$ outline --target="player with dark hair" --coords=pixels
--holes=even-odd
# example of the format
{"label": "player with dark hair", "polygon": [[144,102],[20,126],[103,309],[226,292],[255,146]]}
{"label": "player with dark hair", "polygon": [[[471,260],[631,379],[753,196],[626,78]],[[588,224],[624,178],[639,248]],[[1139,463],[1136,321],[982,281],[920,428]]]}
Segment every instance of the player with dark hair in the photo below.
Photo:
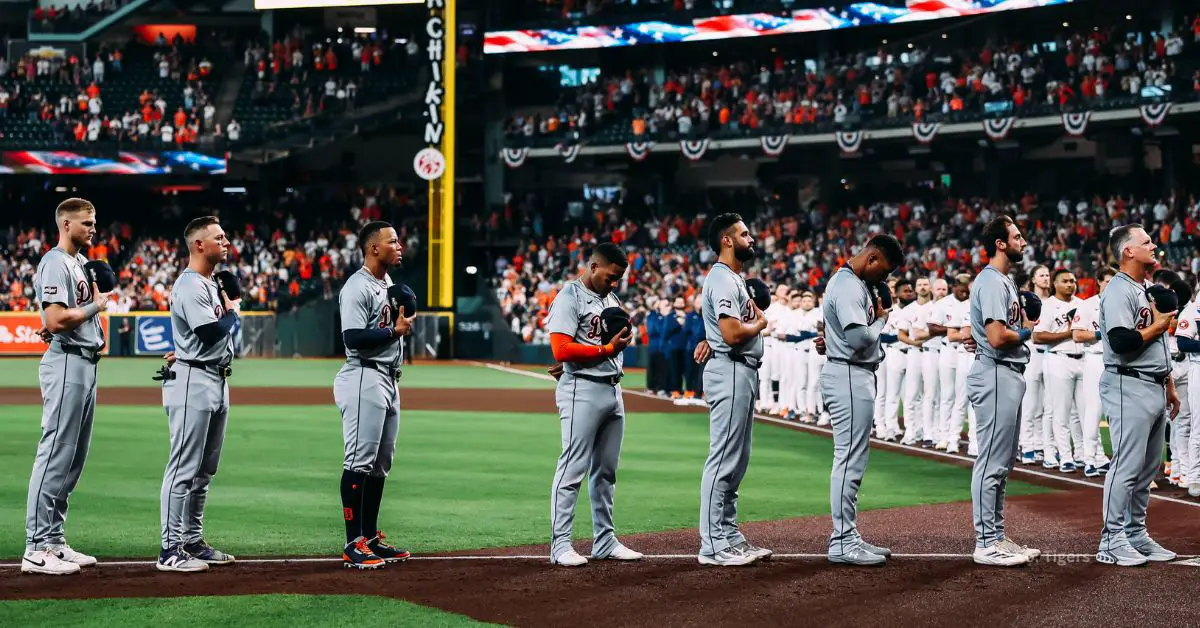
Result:
{"label": "player with dark hair", "polygon": [[1043,301],[1043,311],[1039,322],[1034,328],[1032,339],[1043,348],[1043,378],[1050,429],[1043,445],[1044,461],[1052,464],[1056,462],[1062,473],[1073,473],[1084,460],[1083,435],[1080,416],[1088,390],[1082,386],[1083,370],[1083,348],[1073,340],[1072,323],[1083,302],[1075,296],[1077,283],[1074,273],[1063,267],[1052,272],[1053,296]]}
{"label": "player with dark hair", "polygon": [[625,424],[625,413],[620,382],[623,377],[623,352],[631,341],[631,323],[614,291],[627,270],[628,260],[622,248],[610,242],[597,244],[587,258],[587,267],[579,278],[564,285],[551,304],[546,323],[555,360],[564,366],[556,386],[555,400],[560,414],[560,425],[563,448],[557,462],[552,488],[550,509],[552,528],[550,559],[552,564],[570,567],[584,566],[589,561],[572,547],[572,529],[579,489],[585,474],[589,475],[589,496],[591,500],[593,527],[592,559],[639,560],[643,555],[624,546],[616,538],[612,515],[617,472]]}
{"label": "player with dark hair", "polygon": [[404,311],[415,306],[415,297],[401,284],[394,284],[387,271],[403,263],[402,246],[394,228],[386,222],[374,221],[367,224],[360,230],[358,242],[364,256],[363,267],[348,278],[338,295],[342,335],[347,360],[334,379],[334,399],[343,420],[344,457],[340,488],[346,536],[342,559],[345,568],[378,569],[389,563],[402,562],[410,557],[409,551],[389,545],[379,528],[378,519],[385,482],[393,462],[398,431],[400,403],[398,389],[403,350],[403,337],[411,333],[415,312]]}
{"label": "player with dark hair", "polygon": [[1083,439],[1083,454],[1084,476],[1091,478],[1108,473],[1110,466],[1100,435],[1101,405],[1098,393],[1100,378],[1104,370],[1103,347],[1100,330],[1099,309],[1100,298],[1117,272],[1111,268],[1105,268],[1098,274],[1099,293],[1083,301],[1077,310],[1072,325],[1072,339],[1083,348],[1083,373],[1081,386],[1085,393],[1082,398],[1083,404],[1079,410]]}

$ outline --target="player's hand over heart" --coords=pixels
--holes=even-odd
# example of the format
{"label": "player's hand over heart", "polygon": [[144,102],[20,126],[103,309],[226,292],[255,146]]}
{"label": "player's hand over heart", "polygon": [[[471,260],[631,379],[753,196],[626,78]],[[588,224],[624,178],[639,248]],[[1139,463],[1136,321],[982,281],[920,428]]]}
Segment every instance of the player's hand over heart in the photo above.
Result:
{"label": "player's hand over heart", "polygon": [[406,336],[412,333],[413,327],[413,322],[415,321],[416,315],[415,313],[410,317],[399,316],[393,328],[394,332],[397,337]]}

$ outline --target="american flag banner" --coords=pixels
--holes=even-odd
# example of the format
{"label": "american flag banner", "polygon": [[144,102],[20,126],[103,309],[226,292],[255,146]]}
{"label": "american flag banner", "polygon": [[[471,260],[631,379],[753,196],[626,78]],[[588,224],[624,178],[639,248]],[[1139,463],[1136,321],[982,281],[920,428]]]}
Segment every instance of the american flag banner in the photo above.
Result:
{"label": "american flag banner", "polygon": [[160,153],[145,153],[119,152],[115,158],[92,156],[70,151],[5,151],[0,158],[3,164],[0,173],[9,174],[33,173],[40,174],[98,174],[153,175],[195,173],[218,175],[227,173],[225,159],[188,151],[172,151]]}

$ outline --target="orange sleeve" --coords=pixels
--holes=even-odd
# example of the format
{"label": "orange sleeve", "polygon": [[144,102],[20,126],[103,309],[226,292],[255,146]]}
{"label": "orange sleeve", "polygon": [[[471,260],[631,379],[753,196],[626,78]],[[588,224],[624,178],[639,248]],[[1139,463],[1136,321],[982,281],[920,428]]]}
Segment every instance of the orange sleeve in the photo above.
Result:
{"label": "orange sleeve", "polygon": [[552,333],[550,339],[553,356],[557,362],[563,363],[570,362],[590,362],[609,357],[613,352],[612,344],[599,347],[573,342],[573,338],[567,334],[557,333]]}

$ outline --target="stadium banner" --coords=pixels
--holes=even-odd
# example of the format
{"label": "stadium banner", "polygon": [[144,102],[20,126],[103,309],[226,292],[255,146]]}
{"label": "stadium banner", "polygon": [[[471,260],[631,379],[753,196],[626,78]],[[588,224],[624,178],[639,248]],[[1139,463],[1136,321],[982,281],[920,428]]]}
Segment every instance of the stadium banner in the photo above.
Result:
{"label": "stadium banner", "polygon": [[[234,352],[236,357],[275,357],[276,334],[275,314],[268,312],[242,312],[234,324],[232,332],[234,343]],[[170,312],[130,312],[134,319],[134,356],[160,356],[175,350],[173,339],[173,324]]]}
{"label": "stadium banner", "polygon": [[39,174],[84,175],[94,174],[147,175],[189,174],[222,175],[227,173],[226,159],[189,151],[171,151],[156,153],[119,152],[115,157],[90,155],[69,151],[4,151],[0,156],[0,174]]}
{"label": "stadium banner", "polygon": [[260,11],[276,9],[303,9],[332,7],[337,8],[382,5],[407,5],[424,4],[427,0],[254,0],[255,9]]}
{"label": "stadium banner", "polygon": [[51,60],[58,59],[65,60],[73,56],[79,59],[86,59],[86,44],[81,42],[31,42],[27,40],[15,39],[8,42],[8,59],[22,59],[26,54],[36,59],[47,59]]}
{"label": "stadium banner", "polygon": [[174,351],[172,321],[171,316],[147,315],[135,317],[134,327],[136,335],[134,349],[134,354],[140,356],[152,355],[159,356]]}
{"label": "stadium banner", "polygon": [[[49,346],[39,338],[38,332],[43,326],[39,312],[5,312],[0,314],[0,356],[42,355]],[[105,338],[109,338],[109,320],[107,316],[101,316],[101,325]],[[109,351],[107,345],[101,353],[107,355]]]}
{"label": "stadium banner", "polygon": [[[836,11],[831,9],[794,10],[789,17],[764,13],[698,18],[689,23],[678,24],[661,21],[638,22],[606,26],[582,26],[559,29],[541,29],[494,31],[485,34],[484,54],[496,54],[621,47],[649,44],[676,43],[806,33],[980,15],[1005,11],[1068,4],[1075,0],[970,0],[907,2],[886,0],[903,6],[890,6],[882,2],[857,2]],[[266,0],[255,0],[257,5]]]}

